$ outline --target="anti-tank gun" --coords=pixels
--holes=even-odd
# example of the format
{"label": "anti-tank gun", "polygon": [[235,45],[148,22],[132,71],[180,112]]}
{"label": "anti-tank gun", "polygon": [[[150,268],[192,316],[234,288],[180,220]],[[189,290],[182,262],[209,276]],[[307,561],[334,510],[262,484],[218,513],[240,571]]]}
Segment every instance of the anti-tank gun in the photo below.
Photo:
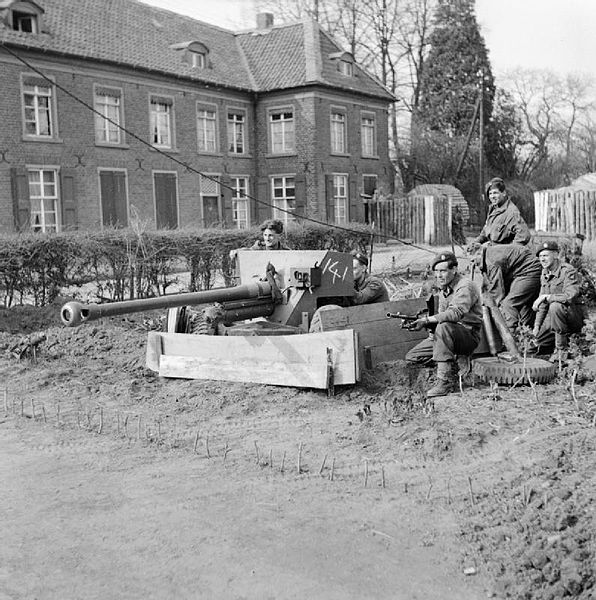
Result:
{"label": "anti-tank gun", "polygon": [[[378,362],[398,359],[427,334],[403,330],[386,321],[387,311],[409,313],[424,307],[424,299],[411,299],[360,306],[349,306],[355,293],[351,254],[314,249],[310,251],[238,251],[237,259],[238,286],[137,300],[100,304],[67,303],[61,310],[62,321],[70,327],[101,318],[158,309],[168,309],[165,332],[149,331],[147,346],[147,367],[166,377],[252,382],[301,387],[332,389],[333,385],[357,383],[361,367],[371,367]],[[318,333],[308,333],[314,313],[320,314]],[[195,316],[202,312],[202,325],[197,326]],[[191,335],[207,331],[218,335]]]}

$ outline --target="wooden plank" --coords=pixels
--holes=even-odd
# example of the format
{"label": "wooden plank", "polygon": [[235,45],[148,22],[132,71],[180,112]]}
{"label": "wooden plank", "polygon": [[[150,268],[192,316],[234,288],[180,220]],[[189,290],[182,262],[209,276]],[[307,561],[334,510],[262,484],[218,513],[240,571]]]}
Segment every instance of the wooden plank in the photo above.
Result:
{"label": "wooden plank", "polygon": [[336,385],[356,383],[359,374],[356,367],[356,344],[353,330],[347,330],[284,336],[213,336],[149,332],[154,336],[160,336],[162,347],[162,355],[158,366],[153,359],[148,367],[161,372],[163,362],[166,356],[189,357],[200,359],[204,365],[217,364],[228,365],[241,371],[245,364],[258,370],[258,365],[286,364],[294,367],[318,361],[325,367],[324,372],[326,378],[326,347],[332,348],[334,354],[335,372],[334,380]]}
{"label": "wooden plank", "polygon": [[164,377],[190,379],[203,379],[300,387],[319,389],[327,389],[328,381],[328,373],[326,353],[326,349],[317,347],[311,356],[309,361],[304,363],[289,363],[282,361],[273,362],[261,360],[257,357],[250,361],[246,360],[241,365],[234,361],[192,356],[163,355],[160,364],[159,375]]}
{"label": "wooden plank", "polygon": [[160,333],[161,332],[151,331],[148,334],[146,350],[146,366],[153,371],[159,371],[160,359],[163,353],[162,344],[162,339]]}

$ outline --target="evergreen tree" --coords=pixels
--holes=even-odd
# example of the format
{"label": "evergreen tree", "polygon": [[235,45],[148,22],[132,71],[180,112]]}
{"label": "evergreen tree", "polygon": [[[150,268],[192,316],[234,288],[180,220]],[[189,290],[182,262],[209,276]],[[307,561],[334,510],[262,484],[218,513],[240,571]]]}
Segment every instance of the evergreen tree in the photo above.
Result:
{"label": "evergreen tree", "polygon": [[475,17],[473,0],[439,0],[435,16],[434,28],[430,36],[430,49],[421,83],[421,99],[417,120],[420,126],[431,131],[439,131],[449,136],[465,136],[469,129],[479,95],[479,89],[482,85],[484,122],[488,123],[491,116],[495,91],[494,81],[486,47]]}

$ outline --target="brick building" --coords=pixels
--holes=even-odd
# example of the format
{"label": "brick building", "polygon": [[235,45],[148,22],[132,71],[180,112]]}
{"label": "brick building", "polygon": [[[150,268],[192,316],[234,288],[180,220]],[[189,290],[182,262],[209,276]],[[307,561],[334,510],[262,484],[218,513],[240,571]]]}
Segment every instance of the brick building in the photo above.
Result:
{"label": "brick building", "polygon": [[244,228],[273,215],[287,222],[305,215],[332,223],[364,220],[362,195],[370,195],[377,187],[391,192],[394,171],[388,157],[387,108],[393,97],[312,20],[275,27],[270,14],[259,14],[255,31],[233,32],[131,0],[0,0],[0,232],[22,230],[53,231],[74,228],[91,230],[108,225],[125,226],[137,218],[152,228],[223,225]]}

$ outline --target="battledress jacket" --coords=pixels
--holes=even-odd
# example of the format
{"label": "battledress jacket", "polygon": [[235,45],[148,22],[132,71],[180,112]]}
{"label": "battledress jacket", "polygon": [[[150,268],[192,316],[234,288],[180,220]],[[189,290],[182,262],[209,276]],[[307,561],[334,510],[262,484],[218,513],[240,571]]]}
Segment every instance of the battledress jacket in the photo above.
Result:
{"label": "battledress jacket", "polygon": [[487,242],[491,242],[494,244],[527,244],[530,239],[530,233],[527,225],[521,215],[517,207],[508,199],[502,205],[490,207],[484,227],[475,241],[481,244]]}
{"label": "battledress jacket", "polygon": [[370,303],[384,302],[389,300],[387,289],[381,280],[373,275],[368,274],[358,282],[354,281],[354,286],[357,294],[350,300],[353,305],[371,304]]}
{"label": "battledress jacket", "polygon": [[581,284],[581,278],[576,269],[569,264],[559,261],[558,265],[554,265],[555,269],[551,270],[542,269],[540,295],[549,295],[548,300],[540,304],[536,318],[536,323],[542,324],[548,312],[549,303],[558,302],[567,305],[573,310],[581,312],[580,299],[579,297]]}
{"label": "battledress jacket", "polygon": [[469,279],[459,274],[457,274],[448,287],[438,293],[439,300],[438,313],[434,315],[434,319],[439,323],[449,322],[460,323],[468,328],[478,332],[482,324],[482,304],[480,292],[477,286]]}

